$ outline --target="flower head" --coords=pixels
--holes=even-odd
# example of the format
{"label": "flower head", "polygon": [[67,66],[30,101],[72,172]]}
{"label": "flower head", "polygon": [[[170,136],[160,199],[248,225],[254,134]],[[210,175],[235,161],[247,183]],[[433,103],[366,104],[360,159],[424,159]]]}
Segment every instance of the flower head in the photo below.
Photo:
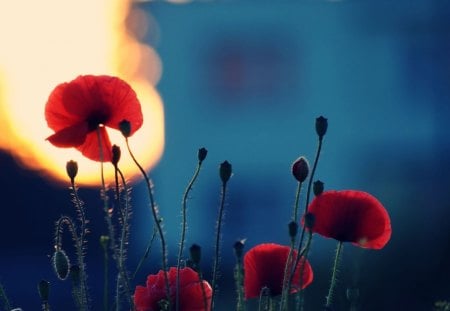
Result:
{"label": "flower head", "polygon": [[84,75],[78,77],[70,82],[59,84],[51,93],[45,106],[45,115],[48,126],[56,132],[47,138],[52,144],[58,147],[76,147],[83,155],[92,160],[99,161],[111,161],[111,144],[105,126],[119,130],[119,123],[124,120],[128,120],[131,125],[131,135],[140,128],[143,122],[143,118],[140,104],[135,92],[126,82],[117,77],[105,76]]}
{"label": "flower head", "polygon": [[[193,270],[189,268],[184,268],[179,270],[180,276],[180,285],[179,300],[180,304],[179,309],[181,311],[209,311],[210,307],[212,290],[210,285],[205,281],[200,281],[197,273]],[[161,269],[156,275],[149,275],[147,278],[146,286],[137,286],[134,295],[134,300],[137,311],[159,311],[160,309],[159,302],[166,299],[164,273]],[[175,302],[176,292],[176,283],[177,267],[171,267],[168,274],[170,289],[170,298],[173,306]],[[203,289],[205,292],[207,308],[205,308],[203,296]]]}
{"label": "flower head", "polygon": [[314,198],[307,211],[314,216],[315,221],[311,230],[323,236],[335,239],[342,242],[351,242],[356,245],[364,248],[377,249],[382,249],[389,240],[391,236],[391,227],[389,215],[381,203],[374,197],[366,192],[351,190],[346,190],[342,191],[327,191]]}
{"label": "flower head", "polygon": [[[290,247],[271,243],[257,245],[249,250],[244,257],[244,279],[245,297],[248,299],[259,297],[260,293],[263,288],[269,288],[271,296],[277,296],[282,293],[284,274],[286,262],[288,258]],[[296,268],[296,271],[292,283],[291,293],[298,292],[300,285],[302,289],[309,285],[313,279],[313,272],[309,262],[302,258]],[[298,253],[294,250],[293,262],[295,262]],[[302,282],[300,282],[300,274],[303,266]]]}

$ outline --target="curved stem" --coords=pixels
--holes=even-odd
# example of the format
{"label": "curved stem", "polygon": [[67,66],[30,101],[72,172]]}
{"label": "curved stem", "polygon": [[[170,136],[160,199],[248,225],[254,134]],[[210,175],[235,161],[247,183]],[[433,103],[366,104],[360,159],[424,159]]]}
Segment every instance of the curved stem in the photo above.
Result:
{"label": "curved stem", "polygon": [[145,171],[136,159],[134,155],[129,146],[128,138],[125,138],[126,144],[128,151],[134,162],[140,171],[144,178],[146,183],[150,202],[151,209],[154,220],[155,225],[158,231],[161,243],[162,253],[162,269],[164,272],[164,278],[166,290],[166,294],[167,300],[169,304],[169,310],[171,309],[170,292],[170,288],[167,270],[167,255],[166,244],[163,231],[160,223],[160,219],[158,215],[158,211],[155,203],[152,191],[152,186],[150,180]]}
{"label": "curved stem", "polygon": [[151,238],[144,254],[141,258],[133,274],[131,279],[134,280],[143,263],[148,257],[150,253],[155,237],[156,237],[157,231],[156,227],[155,227],[152,234]]}
{"label": "curved stem", "polygon": [[336,280],[338,271],[338,267],[340,260],[341,255],[343,246],[343,242],[339,241],[337,245],[336,253],[333,266],[332,275],[329,289],[328,294],[326,298],[326,307],[330,307],[331,305],[335,287],[336,285]]}
{"label": "curved stem", "polygon": [[222,223],[223,213],[225,202],[226,187],[227,183],[223,181],[222,188],[222,193],[220,206],[217,223],[217,227],[215,247],[215,254],[213,268],[212,286],[211,309],[212,311],[214,308],[214,301],[216,290],[216,286],[218,270],[218,265],[220,253],[220,245],[221,227]]}
{"label": "curved stem", "polygon": [[178,254],[177,263],[176,288],[176,311],[179,311],[179,297],[180,275],[180,268],[184,247],[185,238],[187,221],[186,213],[187,205],[187,201],[188,195],[192,188],[194,183],[198,176],[202,165],[202,161],[199,161],[196,169],[193,176],[190,181],[184,193],[182,201],[182,227]]}

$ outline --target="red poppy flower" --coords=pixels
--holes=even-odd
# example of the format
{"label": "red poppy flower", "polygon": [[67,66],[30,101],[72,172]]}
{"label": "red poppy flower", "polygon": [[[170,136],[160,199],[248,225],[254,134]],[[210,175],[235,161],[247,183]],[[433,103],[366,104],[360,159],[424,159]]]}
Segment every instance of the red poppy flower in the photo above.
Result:
{"label": "red poppy flower", "polygon": [[[211,286],[205,281],[200,282],[198,274],[193,270],[189,268],[184,268],[180,270],[179,311],[210,311],[210,307],[212,292]],[[134,300],[137,311],[160,311],[159,302],[166,299],[164,272],[161,270],[155,275],[149,275],[147,278],[146,286],[137,286],[134,295]],[[173,306],[176,300],[176,282],[177,268],[172,266],[168,272],[170,291],[170,298]],[[203,296],[204,289],[207,302],[207,309],[205,306]]]}
{"label": "red poppy flower", "polygon": [[[269,289],[272,296],[277,296],[282,293],[284,274],[286,262],[288,258],[290,247],[271,243],[257,245],[248,251],[244,257],[244,281],[245,297],[248,299],[259,297],[261,290],[265,287]],[[301,286],[302,289],[308,286],[313,281],[313,271],[308,261],[301,259],[297,265],[296,272],[292,281],[291,293],[298,292],[300,285],[300,280],[301,266],[304,264]],[[298,253],[294,250],[293,262],[295,262]]]}
{"label": "red poppy flower", "polygon": [[[131,135],[140,128],[143,122],[143,118],[140,104],[134,91],[126,82],[116,77],[104,76],[85,75],[79,76],[71,82],[59,84],[50,94],[45,109],[45,115],[48,126],[56,132],[47,138],[52,144],[58,147],[75,147],[87,158],[97,161],[111,161],[111,144],[105,126],[119,130],[119,123],[124,119],[129,121],[131,125]],[[97,129],[99,129],[102,155],[101,159]]]}
{"label": "red poppy flower", "polygon": [[381,203],[374,197],[366,192],[351,190],[346,190],[342,191],[327,191],[315,197],[308,208],[308,212],[314,216],[314,223],[311,230],[323,236],[335,239],[342,242],[351,242],[356,245],[365,248],[376,249],[380,249],[384,247],[391,237],[391,227],[389,215]]}

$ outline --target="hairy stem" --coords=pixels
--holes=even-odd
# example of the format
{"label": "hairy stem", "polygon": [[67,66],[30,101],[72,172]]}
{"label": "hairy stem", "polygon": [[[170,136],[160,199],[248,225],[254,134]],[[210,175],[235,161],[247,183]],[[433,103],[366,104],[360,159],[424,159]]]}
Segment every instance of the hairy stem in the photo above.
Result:
{"label": "hairy stem", "polygon": [[331,306],[335,288],[339,264],[343,246],[343,242],[339,241],[337,245],[337,247],[334,261],[332,273],[329,290],[326,299],[326,307],[330,307]]}

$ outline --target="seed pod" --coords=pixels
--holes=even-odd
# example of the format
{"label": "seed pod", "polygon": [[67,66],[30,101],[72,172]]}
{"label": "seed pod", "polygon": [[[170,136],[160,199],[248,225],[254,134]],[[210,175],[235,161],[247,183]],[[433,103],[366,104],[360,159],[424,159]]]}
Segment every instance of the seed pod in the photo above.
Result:
{"label": "seed pod", "polygon": [[308,176],[309,172],[309,165],[307,159],[304,157],[299,157],[292,165],[292,173],[296,180],[300,182],[304,182]]}
{"label": "seed pod", "polygon": [[223,183],[226,183],[230,178],[232,174],[232,165],[227,161],[223,161],[225,162],[221,163],[219,173],[220,173],[220,177]]}
{"label": "seed pod", "polygon": [[56,251],[55,252],[52,259],[53,263],[53,267],[58,278],[62,280],[64,280],[68,277],[70,270],[70,263],[69,259],[64,250],[61,249]]}

